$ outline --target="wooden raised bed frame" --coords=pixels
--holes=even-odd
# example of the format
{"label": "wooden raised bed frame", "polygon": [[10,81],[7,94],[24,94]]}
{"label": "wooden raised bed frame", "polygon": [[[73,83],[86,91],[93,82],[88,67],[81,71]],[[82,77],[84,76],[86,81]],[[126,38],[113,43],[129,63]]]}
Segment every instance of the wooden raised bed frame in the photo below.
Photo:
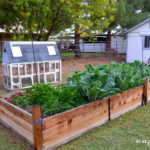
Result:
{"label": "wooden raised bed frame", "polygon": [[[130,111],[138,106],[142,105],[142,102],[148,103],[148,98],[150,95],[150,91],[149,80],[150,79],[146,78],[145,84],[141,86],[125,91],[122,93],[117,94],[113,96],[107,97],[101,100],[96,101],[76,108],[62,113],[60,113],[42,120],[41,117],[40,106],[35,105],[32,109],[32,115],[15,106],[9,103],[4,100],[0,99],[0,121],[6,126],[11,128],[20,134],[34,146],[35,146],[35,149],[40,150],[53,149],[63,144],[64,144],[88,131],[97,127],[103,124],[109,120],[113,119],[117,117],[126,112]],[[143,101],[143,96],[145,96],[145,101]]]}

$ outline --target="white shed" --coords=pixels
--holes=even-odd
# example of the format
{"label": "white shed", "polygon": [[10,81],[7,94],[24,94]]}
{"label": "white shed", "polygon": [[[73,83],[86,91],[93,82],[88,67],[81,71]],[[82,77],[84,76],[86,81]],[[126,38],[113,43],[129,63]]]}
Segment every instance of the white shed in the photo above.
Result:
{"label": "white shed", "polygon": [[148,19],[133,27],[125,32],[127,35],[127,48],[126,52],[127,52],[126,58],[126,62],[128,63],[132,62],[136,60],[138,60],[147,64],[149,59],[150,59],[150,18],[148,18]]}

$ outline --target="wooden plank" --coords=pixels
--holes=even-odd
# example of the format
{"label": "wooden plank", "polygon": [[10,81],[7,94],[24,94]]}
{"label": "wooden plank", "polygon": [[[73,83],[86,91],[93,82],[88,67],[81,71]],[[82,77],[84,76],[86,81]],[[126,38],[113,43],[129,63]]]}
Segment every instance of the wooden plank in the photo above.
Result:
{"label": "wooden plank", "polygon": [[146,77],[146,81],[145,82],[144,87],[145,101],[146,106],[148,104],[148,100],[149,94],[148,96],[149,84],[149,77]]}
{"label": "wooden plank", "polygon": [[150,98],[150,84],[149,82],[148,91],[148,95]]}
{"label": "wooden plank", "polygon": [[12,105],[14,104],[9,103],[4,100],[0,99],[0,105],[4,107],[8,110],[13,113],[19,117],[23,119],[29,123],[32,124],[32,114],[29,113],[16,106]]}
{"label": "wooden plank", "polygon": [[114,110],[118,108],[119,107],[125,106],[131,102],[139,98],[141,99],[138,101],[142,101],[142,94],[138,96],[137,94],[136,98],[134,94],[134,96],[128,96],[123,99],[119,98],[121,99],[113,99],[115,98],[111,99],[111,110]]}
{"label": "wooden plank", "polygon": [[117,113],[112,114],[111,119],[114,119],[125,113],[126,113],[134,109],[139,106],[141,106],[141,102],[139,102],[135,104],[131,106],[130,106],[125,109],[122,110]]}
{"label": "wooden plank", "polygon": [[96,109],[104,106],[104,104],[105,106],[108,100],[108,98],[104,98],[104,99],[96,101],[97,102],[93,102],[89,104],[84,105],[68,111],[61,113],[58,114],[48,118],[44,119],[43,123],[44,129],[47,129],[54,126],[58,124],[60,124],[66,121],[71,120],[71,119],[79,116],[88,112],[92,111]]}
{"label": "wooden plank", "polygon": [[[128,102],[133,101],[131,100],[137,97],[142,96],[143,92],[143,85],[142,87],[138,87],[134,89],[131,89],[122,93],[121,95],[121,93],[113,96],[111,96],[111,102],[114,103],[112,102],[118,102],[118,100],[121,104],[123,100],[124,101]],[[116,100],[117,98],[117,101]]]}
{"label": "wooden plank", "polygon": [[94,128],[99,126],[104,123],[108,120],[108,114],[104,114],[106,115],[96,117],[91,120],[89,120],[80,124],[74,128],[68,129],[70,130],[65,131],[60,134],[58,134],[49,138],[44,141],[43,145],[45,148],[45,149],[49,147],[54,148],[60,144],[61,143],[62,145],[62,142],[65,143],[71,140],[72,139],[73,139]]}
{"label": "wooden plank", "polygon": [[[112,103],[111,108],[112,110],[119,107],[123,106],[129,103],[137,100],[138,98],[140,102],[141,101],[142,103],[142,92],[139,96],[138,94],[135,98],[135,94],[134,96],[125,97],[127,98],[121,100],[121,99],[118,100],[112,99],[112,102],[111,105]],[[115,106],[116,105],[118,106]]]}
{"label": "wooden plank", "polygon": [[35,148],[37,150],[42,150],[42,122],[38,122],[42,119],[41,118],[40,106],[36,105],[35,104],[32,108],[32,119],[34,123],[33,126],[33,136]]}
{"label": "wooden plank", "polygon": [[108,119],[108,107],[106,104],[105,106],[92,111],[81,115],[70,120],[64,122],[55,126],[50,128],[43,131],[43,140],[45,140],[50,137],[61,133],[77,126],[80,124],[81,124],[93,119],[93,118],[97,118],[95,117],[106,115],[106,118],[104,119]]}
{"label": "wooden plank", "polygon": [[13,130],[18,133],[22,136],[26,138],[26,140],[28,140],[30,144],[34,145],[33,144],[33,134],[30,132],[26,130],[21,126],[17,124],[17,123],[10,119],[6,116],[4,114],[0,113],[0,120],[1,120],[8,126]]}
{"label": "wooden plank", "polygon": [[141,104],[141,98],[138,99],[134,100],[136,101],[132,101],[128,103],[127,104],[122,106],[118,106],[117,108],[111,110],[111,114],[113,115],[118,113],[126,109],[127,109],[127,108],[139,103],[140,102]]}
{"label": "wooden plank", "polygon": [[18,124],[18,125],[23,127],[25,129],[31,133],[33,133],[32,124],[31,124],[27,122],[21,118],[17,116],[11,112],[9,111],[4,107],[0,105],[0,113],[1,113],[7,117],[11,120]]}
{"label": "wooden plank", "polygon": [[140,102],[142,102],[143,88],[141,87],[139,87],[135,89],[130,90],[127,94],[126,92],[121,95],[118,96],[120,97],[114,96],[112,96],[111,99],[111,112],[113,116],[116,113],[118,113],[131,106],[136,104]]}

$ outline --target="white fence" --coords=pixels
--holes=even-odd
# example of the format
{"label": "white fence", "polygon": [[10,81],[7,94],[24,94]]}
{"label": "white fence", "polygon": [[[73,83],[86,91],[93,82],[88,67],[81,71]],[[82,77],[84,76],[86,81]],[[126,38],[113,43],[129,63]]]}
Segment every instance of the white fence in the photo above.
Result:
{"label": "white fence", "polygon": [[83,52],[105,52],[106,48],[106,43],[83,43],[85,44],[80,44],[80,51]]}
{"label": "white fence", "polygon": [[[93,52],[91,53],[96,52],[105,52],[107,48],[106,47],[106,43],[84,43],[80,44],[80,51],[82,52],[86,52],[84,53],[89,52]],[[110,50],[111,49],[118,53],[126,53],[126,42],[124,41],[122,42],[111,42],[110,46]]]}

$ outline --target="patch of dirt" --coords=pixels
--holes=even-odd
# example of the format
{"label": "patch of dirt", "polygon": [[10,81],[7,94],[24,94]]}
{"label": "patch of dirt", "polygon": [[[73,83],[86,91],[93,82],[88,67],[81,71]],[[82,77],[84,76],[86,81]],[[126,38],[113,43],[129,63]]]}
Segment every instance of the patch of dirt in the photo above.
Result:
{"label": "patch of dirt", "polygon": [[88,64],[89,63],[93,65],[94,66],[101,64],[109,64],[112,62],[110,61],[115,61],[119,63],[123,61],[125,61],[125,55],[110,55],[102,54],[99,56],[87,56],[80,58],[74,58],[76,57],[68,58],[64,58],[62,61],[62,82],[64,83],[67,77],[72,75],[74,73],[69,70],[70,69],[74,69],[83,71],[84,70],[85,70],[84,64]]}

